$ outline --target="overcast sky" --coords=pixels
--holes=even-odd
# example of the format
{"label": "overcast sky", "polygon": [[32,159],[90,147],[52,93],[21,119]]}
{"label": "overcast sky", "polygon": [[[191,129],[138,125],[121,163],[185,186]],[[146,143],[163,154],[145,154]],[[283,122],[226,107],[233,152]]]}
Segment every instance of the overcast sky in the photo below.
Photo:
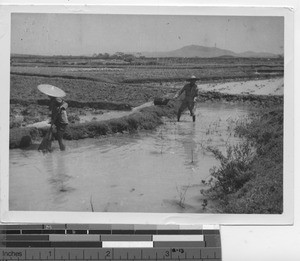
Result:
{"label": "overcast sky", "polygon": [[12,21],[11,52],[17,54],[69,55],[91,55],[95,53],[135,52],[152,51],[171,51],[192,44],[231,50],[238,53],[247,51],[268,52],[279,54],[283,53],[284,33],[284,17],[237,17],[215,16],[165,16],[143,15],[113,15],[51,14],[12,14]]}

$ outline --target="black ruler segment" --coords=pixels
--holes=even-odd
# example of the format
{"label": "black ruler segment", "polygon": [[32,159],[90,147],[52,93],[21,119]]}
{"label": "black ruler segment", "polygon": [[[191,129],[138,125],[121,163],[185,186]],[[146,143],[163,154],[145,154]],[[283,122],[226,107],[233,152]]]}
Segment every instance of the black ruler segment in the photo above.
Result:
{"label": "black ruler segment", "polygon": [[5,241],[49,241],[49,235],[6,235]]}
{"label": "black ruler segment", "polygon": [[21,226],[19,225],[1,225],[1,229],[4,230],[20,230],[21,228]]}
{"label": "black ruler segment", "polygon": [[179,234],[179,230],[174,230],[176,229],[172,230],[157,230],[157,234],[160,235],[165,235],[163,234],[171,235],[175,235]]}
{"label": "black ruler segment", "polygon": [[65,234],[65,230],[52,230],[48,229],[44,230],[29,230],[25,229],[27,230],[21,230],[21,233],[24,234]]}
{"label": "black ruler segment", "polygon": [[88,234],[88,230],[67,230],[67,234]]}
{"label": "black ruler segment", "polygon": [[203,234],[203,230],[178,230],[178,234],[180,235],[184,234],[182,235],[201,235]]}
{"label": "black ruler segment", "polygon": [[220,233],[220,231],[218,230],[203,230],[203,234],[206,235],[207,233],[207,235],[211,234],[215,234],[219,235]]}
{"label": "black ruler segment", "polygon": [[104,234],[111,234],[113,233],[109,230],[89,230],[89,234],[97,234],[101,235]]}
{"label": "black ruler segment", "polygon": [[113,229],[112,234],[129,234],[133,235],[134,234],[134,230],[114,230]]}
{"label": "black ruler segment", "polygon": [[40,247],[48,248],[52,247],[56,248],[67,247],[77,248],[84,247],[102,247],[102,242],[95,242],[85,241],[79,242],[81,241],[67,242],[56,242],[36,241],[9,241],[11,242],[6,242],[3,246],[3,247],[10,248],[28,248],[26,247],[35,248],[42,248]]}
{"label": "black ruler segment", "polygon": [[93,242],[87,241],[79,242],[81,241],[77,241],[75,242],[50,242],[51,246],[52,247],[56,248],[65,247],[71,247],[75,248],[86,247],[90,248],[93,247],[102,247],[102,242]]}
{"label": "black ruler segment", "polygon": [[21,234],[21,231],[19,230],[0,230],[0,235],[3,234]]}
{"label": "black ruler segment", "polygon": [[204,241],[207,247],[221,247],[221,240],[219,235],[213,235],[209,234],[211,235],[205,235],[204,237]]}
{"label": "black ruler segment", "polygon": [[135,230],[135,232],[134,230],[135,234],[139,234],[150,235],[154,235],[158,234],[157,230]]}
{"label": "black ruler segment", "polygon": [[5,243],[5,247],[10,248],[19,248],[36,247],[51,247],[51,242],[45,241],[8,241]]}

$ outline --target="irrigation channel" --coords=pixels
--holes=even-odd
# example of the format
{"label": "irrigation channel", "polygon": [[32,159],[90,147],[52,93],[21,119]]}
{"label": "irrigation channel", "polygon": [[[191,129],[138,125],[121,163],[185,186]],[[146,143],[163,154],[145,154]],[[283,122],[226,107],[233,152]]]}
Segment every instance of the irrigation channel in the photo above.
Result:
{"label": "irrigation channel", "polygon": [[179,123],[174,120],[166,119],[163,125],[154,131],[143,131],[133,134],[118,134],[96,139],[87,139],[75,141],[66,141],[67,150],[60,153],[56,141],[54,145],[56,150],[51,153],[45,154],[32,149],[15,149],[10,151],[9,202],[10,210],[61,211],[130,212],[184,212],[189,213],[210,212],[216,212],[214,205],[210,200],[206,208],[202,207],[203,197],[199,191],[207,186],[203,181],[209,179],[210,169],[220,164],[206,148],[210,146],[216,147],[225,152],[226,146],[238,143],[242,140],[234,135],[234,129],[237,122],[245,119],[249,112],[249,108],[239,105],[213,103],[198,105],[196,112],[197,120],[194,124],[187,112]]}

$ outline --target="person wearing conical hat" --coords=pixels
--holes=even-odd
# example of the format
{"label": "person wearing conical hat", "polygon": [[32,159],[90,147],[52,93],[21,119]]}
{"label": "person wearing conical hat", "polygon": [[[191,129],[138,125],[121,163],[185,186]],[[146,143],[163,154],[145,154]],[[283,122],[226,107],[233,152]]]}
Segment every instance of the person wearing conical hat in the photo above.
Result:
{"label": "person wearing conical hat", "polygon": [[187,80],[189,83],[185,85],[184,86],[174,97],[174,99],[178,98],[184,91],[185,95],[185,96],[178,110],[177,115],[177,119],[179,123],[180,119],[180,118],[183,111],[187,108],[189,109],[191,115],[194,123],[196,119],[195,112],[194,106],[195,108],[195,103],[197,99],[199,92],[198,88],[195,81],[200,80],[194,76],[189,77]]}
{"label": "person wearing conical hat", "polygon": [[[62,98],[66,95],[64,91],[57,87],[50,85],[44,84],[37,86],[40,91],[48,96],[50,100],[49,107],[51,120],[51,124],[55,125],[55,129],[53,132],[53,136],[57,139],[59,144],[60,150],[65,150],[65,146],[63,143],[63,136],[66,130],[68,123],[68,119],[66,110],[68,107],[68,105]],[[50,148],[51,146],[51,140],[50,142]]]}
{"label": "person wearing conical hat", "polygon": [[54,136],[58,141],[61,152],[65,150],[65,146],[63,143],[63,136],[66,130],[68,123],[67,113],[66,110],[68,107],[68,105],[62,98],[58,97],[49,96],[50,100],[49,109],[51,113],[51,123],[53,123],[55,127],[56,131],[53,134]]}

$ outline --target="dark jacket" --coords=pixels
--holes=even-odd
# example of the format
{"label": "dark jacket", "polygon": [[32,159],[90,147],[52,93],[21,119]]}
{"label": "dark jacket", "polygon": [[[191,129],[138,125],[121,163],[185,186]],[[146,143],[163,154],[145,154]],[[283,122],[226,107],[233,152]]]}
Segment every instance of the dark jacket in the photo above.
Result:
{"label": "dark jacket", "polygon": [[52,98],[50,101],[49,109],[51,112],[51,122],[53,122],[53,124],[57,126],[66,125],[68,124],[67,112],[66,111],[68,104],[60,98]]}
{"label": "dark jacket", "polygon": [[193,102],[195,97],[197,97],[199,93],[199,92],[198,88],[196,84],[189,83],[187,84],[179,91],[178,96],[180,96],[184,91],[185,93],[185,95],[184,100]]}

